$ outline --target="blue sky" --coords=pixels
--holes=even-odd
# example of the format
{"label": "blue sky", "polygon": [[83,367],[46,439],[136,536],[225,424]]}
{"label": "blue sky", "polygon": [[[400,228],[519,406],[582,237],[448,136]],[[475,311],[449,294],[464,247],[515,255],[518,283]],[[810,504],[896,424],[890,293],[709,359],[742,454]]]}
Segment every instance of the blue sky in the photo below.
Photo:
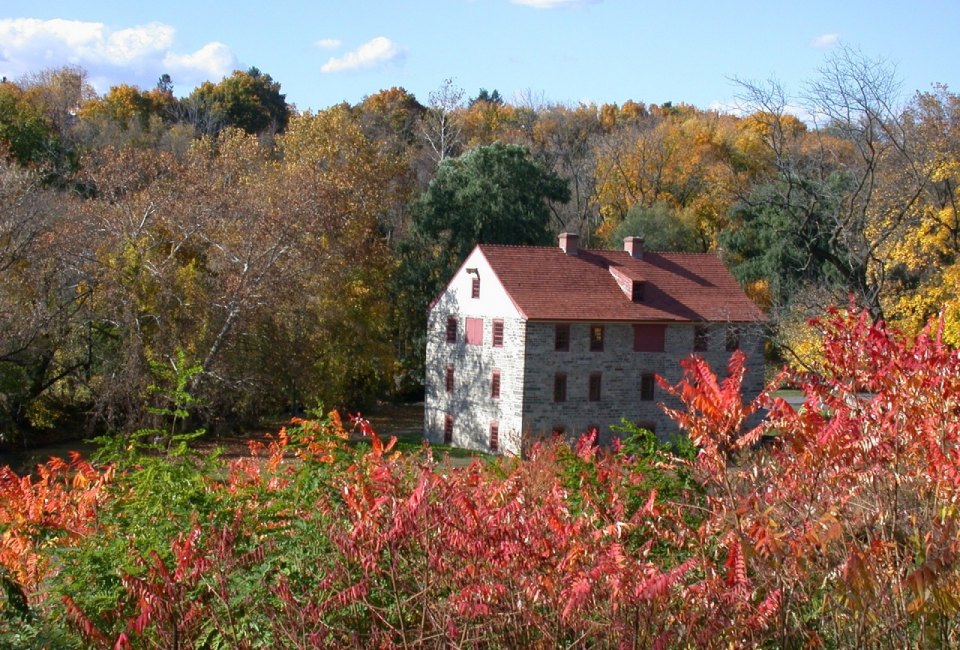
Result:
{"label": "blue sky", "polygon": [[402,85],[423,101],[449,77],[472,97],[481,88],[498,90],[508,101],[526,98],[559,103],[644,101],[648,103],[685,102],[703,108],[730,104],[736,92],[731,77],[759,80],[776,76],[788,90],[797,91],[840,42],[896,64],[907,97],[938,82],[960,92],[960,1],[948,0],[905,2],[842,0],[796,2],[696,0],[297,0],[271,3],[236,0],[230,3],[172,0],[162,2],[14,0],[0,5],[0,75],[15,79],[28,72],[69,63],[83,65],[100,93],[121,82],[152,88],[161,72],[171,73],[177,95],[186,95],[204,79],[217,81],[234,69],[256,66],[280,82],[289,102],[301,109],[321,109],[344,100],[352,104],[381,89]]}

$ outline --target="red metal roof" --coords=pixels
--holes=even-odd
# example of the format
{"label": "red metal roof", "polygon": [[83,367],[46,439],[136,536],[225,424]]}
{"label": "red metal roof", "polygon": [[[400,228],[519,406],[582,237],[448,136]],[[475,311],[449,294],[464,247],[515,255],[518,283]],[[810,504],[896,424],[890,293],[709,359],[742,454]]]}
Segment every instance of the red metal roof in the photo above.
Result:
{"label": "red metal roof", "polygon": [[[577,256],[568,255],[558,247],[509,246],[482,244],[479,248],[516,305],[528,320],[567,321],[691,321],[753,322],[766,320],[765,315],[745,294],[716,254],[670,253],[644,253],[643,259],[634,259],[627,252],[580,249]],[[617,268],[625,277],[644,281],[643,302],[633,303],[610,273],[610,267]]]}

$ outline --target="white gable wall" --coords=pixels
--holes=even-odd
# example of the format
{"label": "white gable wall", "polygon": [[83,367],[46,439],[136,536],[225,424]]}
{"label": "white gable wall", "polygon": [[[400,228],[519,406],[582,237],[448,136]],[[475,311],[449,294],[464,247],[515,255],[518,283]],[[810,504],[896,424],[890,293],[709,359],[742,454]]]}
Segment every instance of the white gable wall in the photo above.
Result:
{"label": "white gable wall", "polygon": [[[499,431],[499,450],[504,453],[519,453],[523,396],[525,321],[502,286],[480,250],[474,249],[428,313],[425,390],[425,430],[428,441],[443,442],[446,415],[454,417],[453,445],[489,451],[490,424],[496,421]],[[466,342],[467,318],[478,318],[483,320],[482,345],[473,345]],[[457,339],[455,343],[446,343],[447,316],[457,317]],[[494,320],[503,320],[503,347],[493,347]],[[491,382],[494,369],[500,371],[500,399],[491,398]],[[450,393],[446,389],[447,367],[453,365],[454,385]],[[472,281],[478,275],[480,280],[480,297],[472,298]]]}

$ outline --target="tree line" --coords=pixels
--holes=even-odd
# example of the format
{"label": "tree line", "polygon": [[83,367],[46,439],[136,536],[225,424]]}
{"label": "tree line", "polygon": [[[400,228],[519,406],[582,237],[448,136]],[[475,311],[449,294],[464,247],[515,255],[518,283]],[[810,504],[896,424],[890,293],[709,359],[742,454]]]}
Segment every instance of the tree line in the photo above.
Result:
{"label": "tree line", "polygon": [[957,183],[960,178],[960,100],[945,86],[935,86],[902,102],[894,68],[851,49],[838,49],[800,91],[792,95],[775,82],[738,82],[741,106],[723,113],[682,104],[556,105],[532,96],[509,101],[483,88],[473,99],[449,80],[422,102],[400,87],[314,112],[291,107],[271,76],[251,67],[178,98],[166,74],[151,90],[121,84],[98,96],[79,67],[45,70],[0,86],[0,434],[7,443],[76,419],[115,431],[141,425],[177,374],[199,365],[188,387],[202,405],[196,414],[210,424],[232,425],[294,408],[362,405],[380,397],[415,395],[422,386],[426,307],[474,243],[552,244],[558,231],[577,232],[589,247],[618,247],[624,235],[644,235],[651,250],[718,251],[752,297],[772,315],[774,354],[803,367],[817,364],[816,338],[800,325],[832,304],[853,301],[872,315],[915,333],[929,317],[943,312],[946,341],[959,343]]}

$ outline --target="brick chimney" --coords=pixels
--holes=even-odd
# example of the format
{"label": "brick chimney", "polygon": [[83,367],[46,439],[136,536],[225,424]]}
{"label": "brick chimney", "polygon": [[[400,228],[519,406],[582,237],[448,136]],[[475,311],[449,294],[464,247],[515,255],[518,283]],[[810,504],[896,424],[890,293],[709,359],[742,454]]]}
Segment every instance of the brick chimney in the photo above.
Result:
{"label": "brick chimney", "polygon": [[644,249],[644,243],[645,241],[643,237],[629,236],[624,238],[624,250],[629,253],[631,257],[638,260],[643,259]]}
{"label": "brick chimney", "polygon": [[576,256],[578,255],[578,244],[579,236],[574,233],[561,233],[559,236],[559,246],[567,255]]}

